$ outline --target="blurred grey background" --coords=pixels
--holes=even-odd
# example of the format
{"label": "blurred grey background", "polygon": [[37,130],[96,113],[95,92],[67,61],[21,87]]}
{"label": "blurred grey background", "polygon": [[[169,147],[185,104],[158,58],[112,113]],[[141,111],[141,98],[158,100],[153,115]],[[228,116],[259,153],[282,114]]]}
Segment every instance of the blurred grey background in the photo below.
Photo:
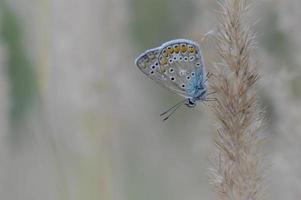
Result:
{"label": "blurred grey background", "polygon": [[[215,199],[208,182],[209,157],[213,150],[214,119],[208,108],[201,104],[193,110],[183,107],[165,124],[158,115],[181,98],[176,96],[145,77],[134,64],[135,57],[146,49],[160,45],[164,41],[177,38],[186,38],[198,41],[207,32],[215,28],[217,23],[215,10],[219,8],[216,2],[211,0],[53,0],[0,0],[0,199],[11,200],[84,200],[184,200]],[[266,126],[261,134],[265,134],[268,138],[266,146],[266,158],[270,166],[267,170],[268,186],[267,198],[275,200],[289,199],[294,200],[301,199],[301,24],[301,0],[256,0],[252,21],[258,20],[255,28],[258,33],[258,49],[257,54],[259,67],[262,77],[259,87],[259,98],[267,113]],[[208,69],[213,45],[208,41],[202,46]]]}

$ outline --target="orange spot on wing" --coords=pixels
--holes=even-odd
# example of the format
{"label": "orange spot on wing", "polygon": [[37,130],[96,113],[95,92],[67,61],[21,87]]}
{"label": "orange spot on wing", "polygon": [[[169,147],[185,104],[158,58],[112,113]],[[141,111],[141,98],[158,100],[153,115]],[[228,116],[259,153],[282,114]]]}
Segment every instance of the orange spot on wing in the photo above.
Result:
{"label": "orange spot on wing", "polygon": [[168,54],[172,54],[174,51],[174,49],[170,46],[166,48],[168,49],[167,50]]}
{"label": "orange spot on wing", "polygon": [[189,52],[191,53],[195,53],[195,47],[190,45],[188,48],[189,48]]}
{"label": "orange spot on wing", "polygon": [[181,45],[180,49],[182,53],[186,53],[187,49],[187,45],[185,44],[181,44]]}
{"label": "orange spot on wing", "polygon": [[166,57],[162,57],[161,55],[160,59],[160,63],[161,65],[165,65],[169,62],[168,61]]}
{"label": "orange spot on wing", "polygon": [[164,57],[168,57],[169,56],[167,50],[165,49],[163,49],[162,54]]}
{"label": "orange spot on wing", "polygon": [[174,51],[175,53],[179,53],[180,49],[179,45],[174,45]]}

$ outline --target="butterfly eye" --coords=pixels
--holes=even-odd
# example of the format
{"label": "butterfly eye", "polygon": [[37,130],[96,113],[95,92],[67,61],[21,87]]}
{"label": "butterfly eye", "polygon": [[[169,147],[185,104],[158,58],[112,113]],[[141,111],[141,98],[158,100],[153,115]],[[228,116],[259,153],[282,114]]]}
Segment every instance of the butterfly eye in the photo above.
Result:
{"label": "butterfly eye", "polygon": [[189,76],[187,76],[186,79],[189,80],[192,78]]}
{"label": "butterfly eye", "polygon": [[173,73],[174,71],[173,67],[172,69],[171,67],[169,70],[170,73]]}
{"label": "butterfly eye", "polygon": [[150,74],[153,75],[154,73],[154,71],[150,71]]}
{"label": "butterfly eye", "polygon": [[155,66],[153,65],[150,67],[153,69],[155,69]]}
{"label": "butterfly eye", "polygon": [[172,81],[175,81],[175,77],[170,77],[171,82]]}
{"label": "butterfly eye", "polygon": [[189,60],[190,58],[190,61],[193,61],[195,57],[194,56],[190,56]]}
{"label": "butterfly eye", "polygon": [[196,62],[196,66],[199,67],[200,65],[199,61],[197,64]]}
{"label": "butterfly eye", "polygon": [[184,59],[181,57],[179,57],[179,60],[182,61]]}
{"label": "butterfly eye", "polygon": [[171,59],[169,59],[169,63],[172,63],[174,61]]}
{"label": "butterfly eye", "polygon": [[192,71],[191,76],[194,77],[195,75],[194,71],[193,73]]}
{"label": "butterfly eye", "polygon": [[158,66],[160,64],[157,62],[156,61],[155,66]]}
{"label": "butterfly eye", "polygon": [[186,87],[185,84],[182,84],[181,87],[184,88]]}
{"label": "butterfly eye", "polygon": [[188,58],[186,57],[185,56],[184,61],[188,61]]}

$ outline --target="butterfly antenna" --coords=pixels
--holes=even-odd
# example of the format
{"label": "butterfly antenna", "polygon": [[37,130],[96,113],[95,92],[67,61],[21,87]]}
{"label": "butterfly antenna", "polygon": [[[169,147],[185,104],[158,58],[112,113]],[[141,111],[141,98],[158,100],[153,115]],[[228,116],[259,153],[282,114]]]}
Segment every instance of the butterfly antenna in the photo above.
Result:
{"label": "butterfly antenna", "polygon": [[183,103],[187,100],[185,99],[183,100],[181,100],[181,101],[177,103],[173,106],[164,112],[159,115],[162,116],[164,115],[174,108]]}
{"label": "butterfly antenna", "polygon": [[178,105],[175,109],[171,111],[169,115],[162,120],[165,121],[168,119],[169,119],[169,118],[177,109],[178,111],[178,107],[179,108],[184,104],[179,104],[181,105]]}
{"label": "butterfly antenna", "polygon": [[177,109],[185,103],[186,99],[182,100],[170,108],[166,111],[161,114],[160,115],[160,116],[164,116],[166,114],[170,112],[170,114],[162,120],[165,121],[177,110]]}

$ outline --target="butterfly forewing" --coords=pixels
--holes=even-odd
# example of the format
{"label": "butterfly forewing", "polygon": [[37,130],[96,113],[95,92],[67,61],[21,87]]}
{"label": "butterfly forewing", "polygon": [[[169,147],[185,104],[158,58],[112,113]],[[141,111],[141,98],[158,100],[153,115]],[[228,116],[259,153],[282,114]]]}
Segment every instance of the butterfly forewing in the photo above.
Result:
{"label": "butterfly forewing", "polygon": [[139,56],[136,60],[136,64],[142,72],[152,79],[158,82],[166,87],[182,96],[186,97],[190,97],[190,95],[187,91],[187,87],[189,83],[193,79],[195,79],[195,76],[199,76],[199,71],[203,72],[203,63],[199,46],[195,43],[189,40],[181,39],[173,40],[162,45],[160,47],[149,50]]}

